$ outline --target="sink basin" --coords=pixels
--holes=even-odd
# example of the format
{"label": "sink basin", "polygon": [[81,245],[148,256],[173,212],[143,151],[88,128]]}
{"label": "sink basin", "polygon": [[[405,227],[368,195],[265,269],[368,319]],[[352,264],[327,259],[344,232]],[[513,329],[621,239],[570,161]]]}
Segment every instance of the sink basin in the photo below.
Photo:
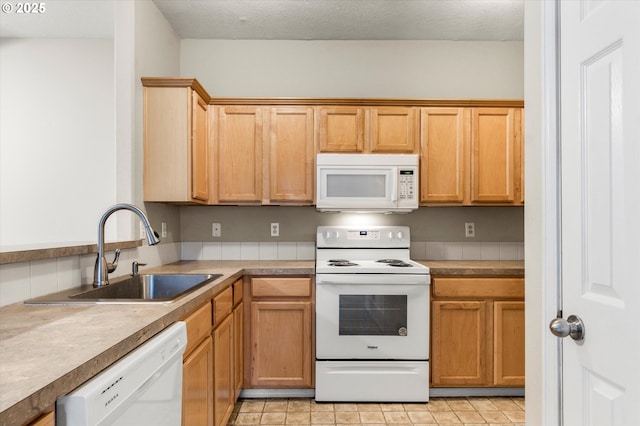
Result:
{"label": "sink basin", "polygon": [[29,304],[69,304],[122,303],[170,302],[189,292],[198,288],[220,277],[222,274],[140,274],[133,277],[129,277],[119,281],[115,281],[106,286],[95,288],[91,287],[87,290],[65,292],[29,300],[24,303]]}

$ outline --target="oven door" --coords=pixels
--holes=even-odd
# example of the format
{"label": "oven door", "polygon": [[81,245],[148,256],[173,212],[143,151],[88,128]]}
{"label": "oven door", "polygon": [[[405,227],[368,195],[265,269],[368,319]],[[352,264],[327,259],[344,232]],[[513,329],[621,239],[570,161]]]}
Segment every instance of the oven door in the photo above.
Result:
{"label": "oven door", "polygon": [[317,274],[316,279],[316,359],[321,360],[350,359],[391,360],[427,360],[429,351],[429,275],[377,274]]}

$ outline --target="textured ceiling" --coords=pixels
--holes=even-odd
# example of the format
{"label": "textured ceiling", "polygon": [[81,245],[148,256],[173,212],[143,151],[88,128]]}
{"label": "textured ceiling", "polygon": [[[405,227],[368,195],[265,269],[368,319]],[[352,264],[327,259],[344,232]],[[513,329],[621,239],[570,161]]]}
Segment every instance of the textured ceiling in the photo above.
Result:
{"label": "textured ceiling", "polygon": [[[523,40],[524,0],[153,0],[181,38],[228,39],[336,40]],[[46,0],[46,13],[36,14],[0,13],[0,37],[113,37],[114,19],[114,0]],[[14,1],[4,2],[13,5]]]}
{"label": "textured ceiling", "polygon": [[220,39],[340,40],[523,40],[524,0],[153,0],[171,24],[181,38]]}

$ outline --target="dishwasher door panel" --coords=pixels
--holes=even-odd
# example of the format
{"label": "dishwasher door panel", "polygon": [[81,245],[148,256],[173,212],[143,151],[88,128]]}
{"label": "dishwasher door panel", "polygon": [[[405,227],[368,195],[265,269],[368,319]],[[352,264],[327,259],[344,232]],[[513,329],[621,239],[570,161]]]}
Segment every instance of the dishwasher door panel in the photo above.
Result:
{"label": "dishwasher door panel", "polygon": [[178,322],[165,330],[68,395],[59,398],[56,404],[56,426],[63,426],[135,426],[179,426],[181,422],[182,388],[182,357],[186,344],[186,328],[184,322]]}

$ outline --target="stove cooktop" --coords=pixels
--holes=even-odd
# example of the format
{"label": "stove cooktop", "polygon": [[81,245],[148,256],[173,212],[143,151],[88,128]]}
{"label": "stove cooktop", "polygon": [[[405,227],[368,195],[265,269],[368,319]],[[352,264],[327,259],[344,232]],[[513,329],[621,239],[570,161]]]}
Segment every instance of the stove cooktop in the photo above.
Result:
{"label": "stove cooktop", "polygon": [[366,273],[389,274],[429,274],[429,268],[409,259],[389,259],[367,260],[354,260],[336,258],[336,259],[316,260],[316,273]]}

